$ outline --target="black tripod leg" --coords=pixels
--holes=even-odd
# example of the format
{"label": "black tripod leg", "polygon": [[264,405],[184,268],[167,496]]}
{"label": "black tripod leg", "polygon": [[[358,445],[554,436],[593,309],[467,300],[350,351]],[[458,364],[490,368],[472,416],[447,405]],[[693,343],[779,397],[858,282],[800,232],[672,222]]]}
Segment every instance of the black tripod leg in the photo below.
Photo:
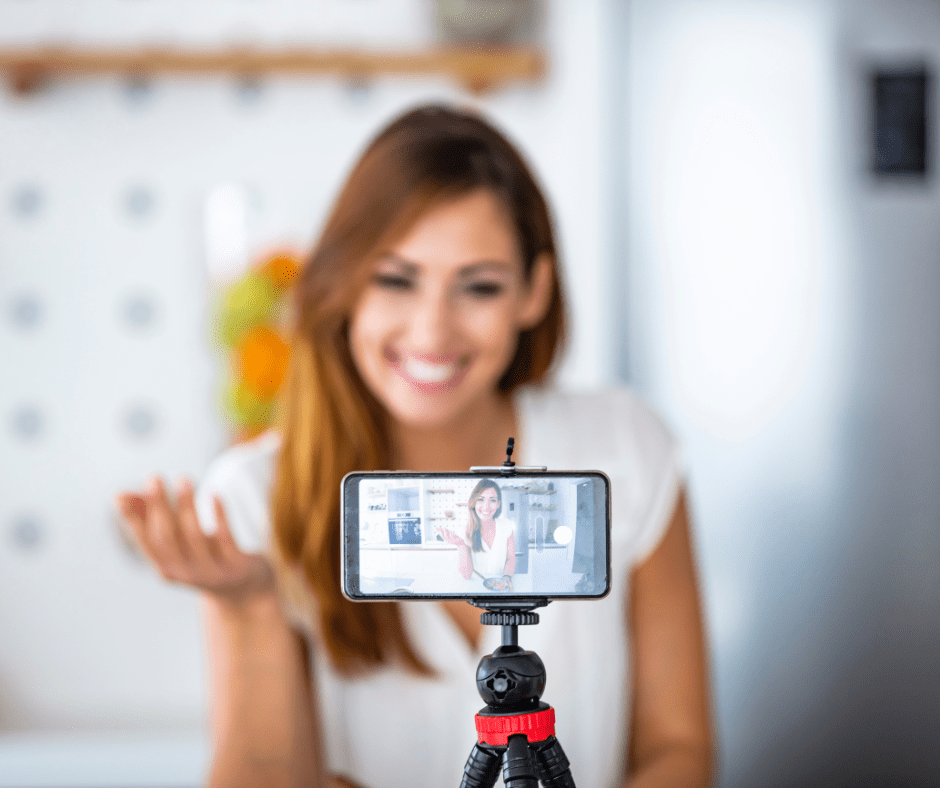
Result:
{"label": "black tripod leg", "polygon": [[536,758],[538,763],[540,777],[545,788],[575,788],[575,784],[570,771],[570,764],[557,738],[551,737],[536,747]]}
{"label": "black tripod leg", "polygon": [[507,746],[503,758],[503,779],[505,788],[538,788],[538,782],[539,776],[537,763],[526,736],[522,734],[517,734],[509,737]]}
{"label": "black tripod leg", "polygon": [[475,744],[465,766],[460,788],[493,788],[498,777],[501,759],[501,749],[482,748],[479,744]]}

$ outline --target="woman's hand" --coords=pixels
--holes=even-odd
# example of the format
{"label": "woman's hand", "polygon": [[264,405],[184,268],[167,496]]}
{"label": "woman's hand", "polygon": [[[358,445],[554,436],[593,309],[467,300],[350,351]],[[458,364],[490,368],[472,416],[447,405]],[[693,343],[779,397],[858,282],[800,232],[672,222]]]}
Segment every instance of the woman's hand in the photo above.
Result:
{"label": "woman's hand", "polygon": [[234,603],[240,603],[257,595],[274,590],[274,573],[266,557],[242,553],[233,539],[221,501],[213,495],[217,524],[216,534],[206,535],[200,526],[194,504],[194,489],[186,478],[180,484],[175,504],[169,500],[161,478],[154,476],[146,493],[120,493],[115,498],[115,503],[143,551],[162,577],[171,582],[181,583]]}
{"label": "woman's hand", "polygon": [[511,576],[505,575],[501,578],[490,578],[485,581],[484,586],[490,590],[501,592],[513,591],[512,581]]}
{"label": "woman's hand", "polygon": [[438,534],[446,541],[457,546],[463,546],[470,547],[470,541],[447,527],[436,526],[435,529]]}

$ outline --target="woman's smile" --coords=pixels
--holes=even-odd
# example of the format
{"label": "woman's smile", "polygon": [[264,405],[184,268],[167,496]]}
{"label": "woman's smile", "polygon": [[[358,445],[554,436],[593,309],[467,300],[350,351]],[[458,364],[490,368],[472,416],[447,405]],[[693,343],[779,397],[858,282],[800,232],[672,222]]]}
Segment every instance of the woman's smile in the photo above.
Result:
{"label": "woman's smile", "polygon": [[384,354],[386,360],[395,371],[410,385],[422,391],[431,392],[440,392],[458,385],[472,362],[472,353],[439,355],[415,354],[386,347]]}

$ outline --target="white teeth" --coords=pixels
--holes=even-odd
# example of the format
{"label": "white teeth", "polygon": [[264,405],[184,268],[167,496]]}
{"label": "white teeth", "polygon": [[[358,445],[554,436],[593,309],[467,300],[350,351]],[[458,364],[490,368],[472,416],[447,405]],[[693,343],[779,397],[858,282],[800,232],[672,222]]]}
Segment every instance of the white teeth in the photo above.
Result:
{"label": "white teeth", "polygon": [[453,376],[456,370],[456,365],[452,363],[442,365],[425,362],[415,359],[407,359],[404,363],[404,368],[407,374],[419,381],[429,383],[439,383],[448,379]]}

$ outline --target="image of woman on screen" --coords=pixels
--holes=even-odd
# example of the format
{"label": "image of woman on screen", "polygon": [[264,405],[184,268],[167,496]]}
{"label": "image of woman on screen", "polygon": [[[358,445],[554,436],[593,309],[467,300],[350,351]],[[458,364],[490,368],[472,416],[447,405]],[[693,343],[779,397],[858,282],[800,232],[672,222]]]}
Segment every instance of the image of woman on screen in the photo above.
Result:
{"label": "image of woman on screen", "polygon": [[502,501],[500,488],[492,479],[482,479],[474,488],[468,500],[468,522],[465,537],[447,529],[438,528],[439,534],[447,541],[459,547],[458,570],[465,579],[469,579],[475,573],[483,578],[487,589],[497,591],[511,591],[515,560],[514,523],[502,514]]}

